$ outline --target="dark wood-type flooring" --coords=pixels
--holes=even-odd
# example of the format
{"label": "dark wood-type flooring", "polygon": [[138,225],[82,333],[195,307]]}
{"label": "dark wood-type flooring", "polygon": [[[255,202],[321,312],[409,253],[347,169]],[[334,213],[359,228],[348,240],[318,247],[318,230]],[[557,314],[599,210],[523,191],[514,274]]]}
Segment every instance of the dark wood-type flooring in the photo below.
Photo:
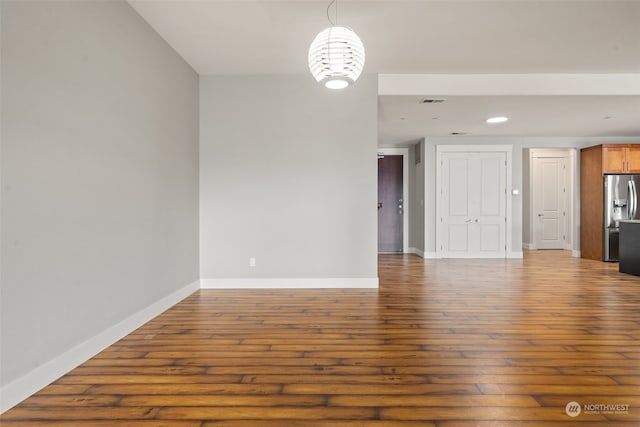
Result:
{"label": "dark wood-type flooring", "polygon": [[[1,426],[262,427],[344,427],[573,426],[640,426],[640,278],[618,273],[616,264],[572,258],[564,251],[525,252],[525,260],[426,260],[410,255],[380,256],[380,290],[201,290],[77,368],[0,417]],[[595,411],[570,418],[564,408],[571,400],[583,404],[628,404],[628,411]]]}

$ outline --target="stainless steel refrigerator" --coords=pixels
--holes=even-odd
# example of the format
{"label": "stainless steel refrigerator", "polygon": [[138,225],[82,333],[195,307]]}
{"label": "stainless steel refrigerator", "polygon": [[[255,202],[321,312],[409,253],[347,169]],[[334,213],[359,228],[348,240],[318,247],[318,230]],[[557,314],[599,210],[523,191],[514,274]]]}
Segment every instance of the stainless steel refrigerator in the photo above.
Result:
{"label": "stainless steel refrigerator", "polygon": [[638,209],[638,188],[640,188],[640,175],[630,175],[605,175],[604,182],[604,261],[618,261],[619,233],[619,224],[620,220],[629,219],[640,219],[640,213]]}

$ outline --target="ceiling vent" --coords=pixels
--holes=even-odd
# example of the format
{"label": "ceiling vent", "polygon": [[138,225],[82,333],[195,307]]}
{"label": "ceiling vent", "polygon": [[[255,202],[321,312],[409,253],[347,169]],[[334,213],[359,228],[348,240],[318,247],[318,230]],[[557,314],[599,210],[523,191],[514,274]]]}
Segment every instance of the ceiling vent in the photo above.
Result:
{"label": "ceiling vent", "polygon": [[420,100],[421,105],[422,104],[426,104],[441,103],[445,102],[445,99],[426,98],[424,98]]}

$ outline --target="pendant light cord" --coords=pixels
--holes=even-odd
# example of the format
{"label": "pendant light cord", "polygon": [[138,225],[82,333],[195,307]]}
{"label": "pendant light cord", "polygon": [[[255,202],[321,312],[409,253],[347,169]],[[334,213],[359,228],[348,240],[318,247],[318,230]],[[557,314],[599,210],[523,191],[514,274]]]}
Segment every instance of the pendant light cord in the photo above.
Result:
{"label": "pendant light cord", "polygon": [[[338,4],[337,0],[332,0],[329,4],[326,11],[328,21],[330,22],[332,26],[336,26],[338,23]],[[331,19],[330,14],[329,12],[332,5],[334,5],[335,3],[335,22]]]}

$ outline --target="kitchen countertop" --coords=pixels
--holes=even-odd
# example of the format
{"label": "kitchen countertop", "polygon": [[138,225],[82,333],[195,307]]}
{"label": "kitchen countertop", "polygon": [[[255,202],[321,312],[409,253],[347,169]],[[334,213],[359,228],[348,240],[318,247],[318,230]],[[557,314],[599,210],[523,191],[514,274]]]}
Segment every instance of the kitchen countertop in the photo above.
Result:
{"label": "kitchen countertop", "polygon": [[621,220],[618,222],[633,223],[640,223],[640,220],[635,220],[627,219],[625,220]]}

